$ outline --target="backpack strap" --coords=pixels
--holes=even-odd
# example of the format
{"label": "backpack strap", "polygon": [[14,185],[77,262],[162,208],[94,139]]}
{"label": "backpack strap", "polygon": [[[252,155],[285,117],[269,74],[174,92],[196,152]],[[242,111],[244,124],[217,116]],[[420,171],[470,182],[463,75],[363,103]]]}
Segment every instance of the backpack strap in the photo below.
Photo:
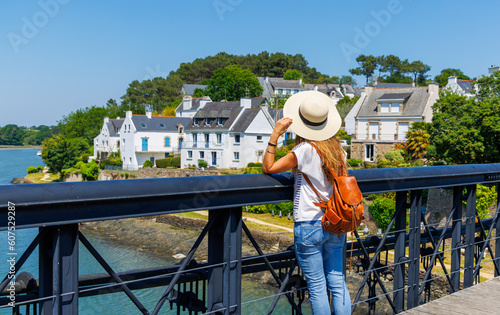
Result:
{"label": "backpack strap", "polygon": [[324,202],[323,198],[321,196],[318,192],[315,187],[310,180],[306,174],[302,173],[301,173],[305,179],[306,181],[313,190],[318,197],[320,201]]}
{"label": "backpack strap", "polygon": [[[335,172],[330,166],[329,169],[332,174],[333,174],[334,178],[337,178],[337,176],[345,176],[348,174],[344,174],[344,169],[342,165],[340,165],[339,171],[339,175],[335,174]],[[318,146],[313,142],[308,142],[311,146],[315,148],[318,154],[323,161],[323,157],[321,152]]]}

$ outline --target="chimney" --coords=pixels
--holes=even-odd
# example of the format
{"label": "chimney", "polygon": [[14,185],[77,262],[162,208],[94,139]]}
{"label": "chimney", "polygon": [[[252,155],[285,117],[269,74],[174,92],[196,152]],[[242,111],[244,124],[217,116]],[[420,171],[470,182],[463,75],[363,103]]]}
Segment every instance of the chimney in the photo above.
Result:
{"label": "chimney", "polygon": [[202,109],[207,103],[211,102],[211,101],[210,97],[206,96],[204,96],[201,100],[200,98],[199,105],[198,109]]}
{"label": "chimney", "polygon": [[149,111],[145,113],[147,114],[146,115],[148,119],[151,119],[152,115],[153,114]]}
{"label": "chimney", "polygon": [[108,123],[109,122],[109,118],[108,117],[104,117],[104,123]]}
{"label": "chimney", "polygon": [[457,84],[457,77],[455,76],[450,76],[448,79],[448,84]]}
{"label": "chimney", "polygon": [[301,86],[302,86],[302,82],[303,84],[302,79],[303,78],[299,78],[298,81]]}
{"label": "chimney", "polygon": [[126,118],[132,118],[132,111],[126,111]]}
{"label": "chimney", "polygon": [[120,117],[118,116],[117,115],[116,120],[120,120]]}
{"label": "chimney", "polygon": [[367,95],[369,95],[372,91],[374,87],[367,85],[366,85],[364,89],[364,93]]}
{"label": "chimney", "polygon": [[183,104],[182,109],[184,110],[188,110],[192,108],[192,98],[189,96],[187,96],[183,98]]}
{"label": "chimney", "polygon": [[[439,84],[436,82],[430,82],[428,85],[428,89],[429,93],[433,93],[438,94],[439,92]],[[456,77],[455,78],[456,80]]]}
{"label": "chimney", "polygon": [[251,108],[251,103],[252,105],[251,98],[243,98],[243,96],[240,100],[240,106],[241,106],[246,109],[247,108]]}

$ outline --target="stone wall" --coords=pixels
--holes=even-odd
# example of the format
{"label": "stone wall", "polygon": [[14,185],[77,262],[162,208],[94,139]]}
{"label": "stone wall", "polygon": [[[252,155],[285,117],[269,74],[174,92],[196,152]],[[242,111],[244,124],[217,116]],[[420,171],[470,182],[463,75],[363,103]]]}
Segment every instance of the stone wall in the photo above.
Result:
{"label": "stone wall", "polygon": [[180,177],[201,176],[205,176],[220,175],[219,171],[211,170],[203,170],[181,169],[174,169],[152,168],[140,168],[136,177],[137,178],[163,178]]}
{"label": "stone wall", "polygon": [[393,148],[394,148],[395,143],[385,143],[363,142],[354,142],[356,143],[351,143],[351,158],[356,159],[361,159],[363,162],[365,159],[365,145],[368,144],[374,144],[374,162],[377,162],[377,156],[380,156],[380,158],[384,158],[384,154],[389,150]]}

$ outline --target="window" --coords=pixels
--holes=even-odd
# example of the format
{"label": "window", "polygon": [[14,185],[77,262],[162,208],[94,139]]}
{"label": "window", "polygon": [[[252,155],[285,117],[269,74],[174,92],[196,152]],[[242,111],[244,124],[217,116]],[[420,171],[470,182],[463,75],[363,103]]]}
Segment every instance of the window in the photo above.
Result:
{"label": "window", "polygon": [[262,141],[262,135],[257,135],[257,141]]}
{"label": "window", "polygon": [[204,151],[200,151],[199,154],[201,159],[204,159]]}
{"label": "window", "polygon": [[286,94],[291,94],[291,90],[290,89],[286,89]]}
{"label": "window", "polygon": [[209,143],[210,135],[208,134],[204,134],[205,146],[207,148],[209,147]]}
{"label": "window", "polygon": [[159,124],[160,128],[166,128],[164,123],[161,123]]}
{"label": "window", "polygon": [[123,139],[123,143],[125,144],[125,140],[127,139]]}
{"label": "window", "polygon": [[398,140],[404,140],[406,139],[406,135],[408,131],[409,127],[409,123],[407,122],[400,122],[398,125]]}
{"label": "window", "polygon": [[216,138],[217,144],[221,144],[222,142],[222,134],[216,134]]}
{"label": "window", "polygon": [[197,134],[193,134],[193,147],[197,147]]}
{"label": "window", "polygon": [[140,125],[142,128],[146,128],[146,124],[144,123],[140,123]]}
{"label": "window", "polygon": [[372,144],[368,144],[366,145],[365,146],[365,161],[373,161],[374,153],[374,145]]}
{"label": "window", "polygon": [[389,111],[389,103],[382,103],[381,106],[381,111],[379,112],[384,113],[388,113]]}
{"label": "window", "polygon": [[294,90],[294,94],[300,92],[298,90]]}
{"label": "window", "polygon": [[235,136],[235,143],[239,144],[240,142],[240,135],[239,134],[235,134],[234,138]]}
{"label": "window", "polygon": [[188,152],[188,159],[192,159],[192,151],[188,151],[187,154]]}
{"label": "window", "polygon": [[217,118],[217,123],[220,127],[221,126],[224,124],[223,119],[224,118]]}
{"label": "window", "polygon": [[391,104],[391,108],[390,112],[393,113],[399,113],[400,111],[400,104],[398,103],[393,103]]}
{"label": "window", "polygon": [[178,128],[179,134],[181,134],[185,131],[184,130],[183,126],[179,126]]}
{"label": "window", "polygon": [[170,147],[170,137],[165,137],[164,140],[164,147]]}
{"label": "window", "polygon": [[378,138],[379,124],[377,123],[369,123],[369,139],[376,140]]}
{"label": "window", "polygon": [[278,89],[278,94],[283,94],[283,89]]}
{"label": "window", "polygon": [[239,152],[233,152],[234,156],[234,160],[239,160]]}
{"label": "window", "polygon": [[200,121],[200,118],[193,118],[193,125],[198,126]]}

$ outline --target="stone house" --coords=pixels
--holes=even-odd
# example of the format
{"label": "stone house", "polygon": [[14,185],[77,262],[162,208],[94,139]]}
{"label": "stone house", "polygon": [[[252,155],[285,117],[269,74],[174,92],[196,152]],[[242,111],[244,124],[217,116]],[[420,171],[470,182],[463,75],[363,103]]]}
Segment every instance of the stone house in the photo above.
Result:
{"label": "stone house", "polygon": [[[383,157],[385,152],[394,147],[396,143],[406,142],[406,134],[412,123],[417,121],[432,122],[432,106],[439,97],[439,87],[437,83],[430,83],[429,86],[421,87],[387,88],[375,88],[368,86],[346,118],[346,131],[352,136],[351,147],[351,158],[359,159],[370,162],[376,162],[378,156]],[[349,116],[355,119],[348,120]]]}

